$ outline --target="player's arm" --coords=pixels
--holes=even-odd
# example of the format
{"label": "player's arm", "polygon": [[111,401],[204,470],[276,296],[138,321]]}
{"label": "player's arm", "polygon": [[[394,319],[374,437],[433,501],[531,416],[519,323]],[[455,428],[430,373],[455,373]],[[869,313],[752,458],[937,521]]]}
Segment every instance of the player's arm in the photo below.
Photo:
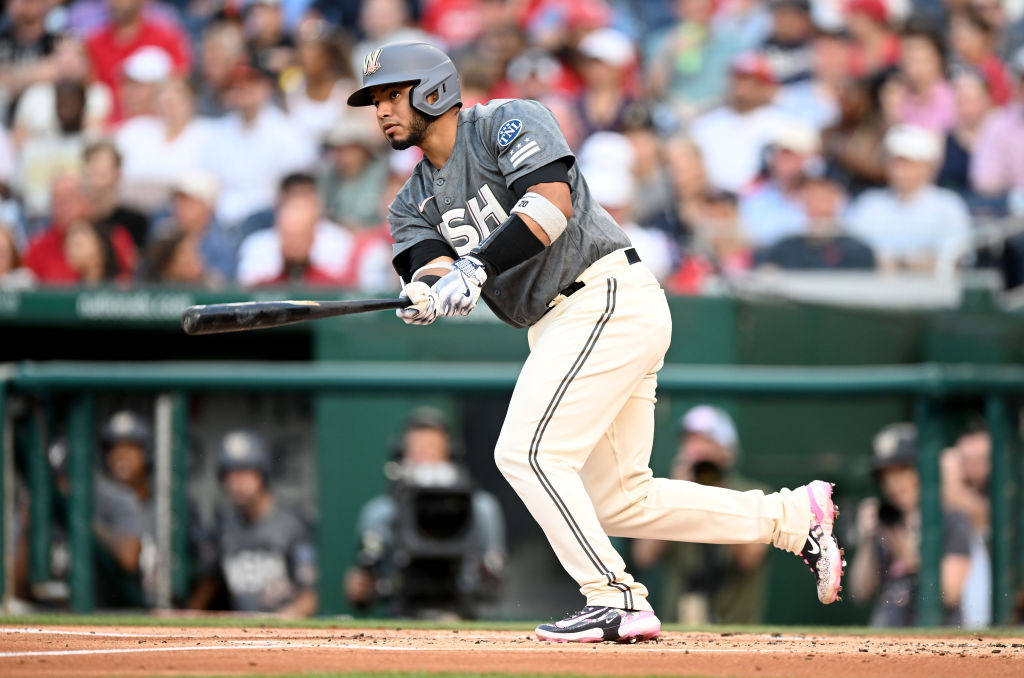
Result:
{"label": "player's arm", "polygon": [[560,159],[539,168],[516,180],[511,187],[518,196],[509,217],[467,255],[455,260],[451,265],[452,270],[433,285],[432,290],[437,298],[438,314],[443,316],[466,315],[474,308],[484,284],[490,278],[501,274],[540,253],[564,232],[573,213],[567,163]]}
{"label": "player's arm", "polygon": [[298,593],[293,600],[278,610],[277,614],[284,617],[295,618],[304,618],[313,616],[316,612],[318,608],[318,593],[313,589],[304,589]]}

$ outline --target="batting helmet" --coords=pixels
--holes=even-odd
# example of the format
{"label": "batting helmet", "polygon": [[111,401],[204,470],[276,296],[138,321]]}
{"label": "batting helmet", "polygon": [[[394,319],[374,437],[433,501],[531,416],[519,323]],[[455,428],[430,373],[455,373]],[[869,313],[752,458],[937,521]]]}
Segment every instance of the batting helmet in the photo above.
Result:
{"label": "batting helmet", "polygon": [[109,447],[118,442],[129,442],[139,444],[144,450],[148,454],[152,441],[152,433],[150,427],[142,417],[134,412],[127,410],[117,411],[108,421],[101,432],[101,440],[104,447]]}
{"label": "batting helmet", "polygon": [[[425,114],[435,116],[442,114],[454,105],[461,105],[461,94],[458,74],[452,61],[443,51],[427,43],[415,41],[399,41],[386,44],[366,54],[363,63],[362,87],[348,97],[348,105],[356,107],[373,105],[369,90],[376,86],[409,82],[415,83],[411,92],[411,106]],[[436,90],[438,97],[435,103],[429,103],[426,98]]]}
{"label": "batting helmet", "polygon": [[242,430],[228,432],[223,438],[218,459],[218,475],[223,476],[226,472],[234,470],[258,470],[263,476],[265,480],[270,474],[270,458],[266,443],[262,437],[253,432]]}

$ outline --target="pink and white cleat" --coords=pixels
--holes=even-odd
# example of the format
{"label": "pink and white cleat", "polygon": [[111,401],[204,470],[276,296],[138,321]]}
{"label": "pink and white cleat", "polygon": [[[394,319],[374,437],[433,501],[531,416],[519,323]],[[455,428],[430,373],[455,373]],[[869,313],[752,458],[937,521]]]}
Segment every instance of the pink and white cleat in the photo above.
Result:
{"label": "pink and white cleat", "polygon": [[800,555],[816,577],[818,600],[825,605],[842,599],[838,595],[842,590],[841,581],[846,563],[843,551],[833,533],[833,524],[838,511],[832,500],[833,484],[822,481],[814,481],[806,486],[812,515],[808,539]]}
{"label": "pink and white cleat", "polygon": [[582,610],[559,621],[540,625],[535,629],[536,637],[540,640],[558,642],[593,642],[612,641],[622,643],[632,643],[657,638],[660,633],[661,622],[652,611],[641,611],[602,606],[586,606]]}

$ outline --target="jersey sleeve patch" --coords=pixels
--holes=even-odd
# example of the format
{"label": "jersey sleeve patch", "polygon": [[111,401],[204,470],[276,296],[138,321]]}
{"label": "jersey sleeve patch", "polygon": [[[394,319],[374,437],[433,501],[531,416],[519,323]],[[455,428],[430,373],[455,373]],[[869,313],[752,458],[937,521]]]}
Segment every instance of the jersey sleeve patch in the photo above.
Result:
{"label": "jersey sleeve patch", "polygon": [[511,154],[509,156],[509,160],[513,168],[518,168],[525,160],[539,152],[541,148],[536,141],[527,136],[521,139],[511,150]]}
{"label": "jersey sleeve patch", "polygon": [[499,147],[503,148],[509,145],[519,134],[523,127],[522,121],[518,119],[510,119],[502,124],[497,135],[497,142]]}

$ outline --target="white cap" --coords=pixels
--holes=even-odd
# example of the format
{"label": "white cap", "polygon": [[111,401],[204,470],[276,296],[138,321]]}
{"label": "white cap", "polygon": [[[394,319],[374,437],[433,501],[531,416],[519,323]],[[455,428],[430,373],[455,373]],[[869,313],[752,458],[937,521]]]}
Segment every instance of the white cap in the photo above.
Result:
{"label": "white cap", "polygon": [[577,157],[581,166],[592,167],[605,166],[622,167],[631,172],[635,163],[635,151],[632,143],[625,135],[613,132],[596,132],[588,137],[584,142]]}
{"label": "white cap", "polygon": [[163,49],[153,46],[144,46],[132,53],[124,62],[123,71],[125,77],[136,82],[149,83],[159,83],[169,78],[173,71],[173,62],[169,54]]}
{"label": "white cap", "polygon": [[325,138],[325,144],[335,147],[353,144],[357,144],[372,150],[381,144],[382,136],[368,118],[358,113],[351,113],[341,116],[335,124],[328,132]]}
{"label": "white cap", "polygon": [[803,155],[814,155],[820,152],[821,146],[820,134],[813,126],[798,120],[791,120],[779,126],[773,135],[772,142],[776,148],[788,150]]}
{"label": "white cap", "polygon": [[628,207],[633,202],[634,192],[634,181],[629,171],[624,168],[606,165],[592,166],[588,167],[584,165],[581,169],[592,196],[601,206],[607,209],[620,209]]}
{"label": "white cap", "polygon": [[884,137],[884,149],[891,156],[922,162],[935,162],[939,160],[942,154],[942,147],[939,137],[931,131],[918,126],[902,124],[891,127]]}
{"label": "white cap", "polygon": [[174,192],[194,198],[211,207],[215,204],[219,193],[219,180],[213,173],[197,170],[190,170],[183,173],[174,187]]}
{"label": "white cap", "polygon": [[732,419],[724,410],[706,405],[699,405],[686,412],[680,423],[680,433],[695,433],[703,435],[720,445],[735,452],[738,448],[738,435]]}
{"label": "white cap", "polygon": [[583,37],[579,44],[579,52],[585,56],[619,67],[624,67],[632,64],[635,58],[635,51],[633,43],[626,35],[619,31],[611,28],[600,28],[590,32]]}

